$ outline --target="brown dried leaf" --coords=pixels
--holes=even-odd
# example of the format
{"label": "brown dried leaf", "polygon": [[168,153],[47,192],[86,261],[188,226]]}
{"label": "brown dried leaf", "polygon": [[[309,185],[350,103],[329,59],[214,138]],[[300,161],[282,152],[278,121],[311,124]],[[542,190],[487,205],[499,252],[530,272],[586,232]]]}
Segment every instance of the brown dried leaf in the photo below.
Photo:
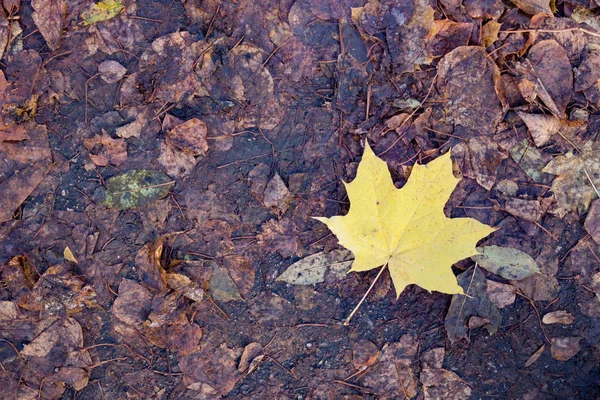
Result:
{"label": "brown dried leaf", "polygon": [[244,349],[238,365],[238,372],[243,373],[249,374],[255,370],[259,363],[263,360],[265,356],[263,347],[257,342],[253,342],[248,344]]}
{"label": "brown dried leaf", "polygon": [[532,15],[543,13],[544,14],[552,15],[553,13],[550,7],[550,0],[510,0],[514,5],[527,14]]}
{"label": "brown dried leaf", "polygon": [[169,287],[179,293],[185,297],[194,301],[199,302],[204,298],[204,291],[202,287],[193,281],[188,277],[184,275],[176,273],[166,273],[166,282]]}
{"label": "brown dried leaf", "polygon": [[119,285],[118,291],[119,295],[115,300],[112,307],[112,311],[114,316],[125,324],[136,326],[142,324],[146,319],[151,309],[151,303],[152,297],[146,288],[132,280],[127,279],[123,279]]}
{"label": "brown dried leaf", "polygon": [[516,296],[515,290],[514,286],[493,281],[487,279],[487,294],[491,302],[499,309],[503,308],[514,303]]}
{"label": "brown dried leaf", "polygon": [[127,147],[124,139],[114,139],[104,131],[102,136],[96,134],[93,138],[84,139],[84,146],[90,151],[89,156],[93,163],[98,166],[106,166],[110,164],[117,166],[121,165],[127,158]]}
{"label": "brown dried leaf", "polygon": [[268,183],[264,191],[263,201],[266,207],[275,207],[285,212],[285,204],[288,199],[290,193],[287,187],[281,178],[279,174],[275,173],[273,177]]}
{"label": "brown dried leaf", "polygon": [[177,125],[166,133],[166,142],[170,147],[194,156],[204,156],[208,149],[208,144],[206,140],[207,132],[207,128],[204,122],[196,118],[192,118],[192,119]]}
{"label": "brown dried leaf", "polygon": [[591,235],[593,240],[598,244],[600,244],[600,200],[595,200],[592,204],[590,208],[584,224],[585,230]]}
{"label": "brown dried leaf", "polygon": [[544,344],[533,354],[532,354],[526,362],[524,366],[524,368],[526,368],[530,366],[536,362],[541,356],[543,353],[545,349],[546,345]]}
{"label": "brown dried leaf", "polygon": [[561,123],[559,119],[552,115],[540,114],[533,114],[517,111],[517,113],[526,125],[537,147],[541,147],[549,141],[551,137],[561,129]]}
{"label": "brown dried leaf", "polygon": [[298,247],[296,227],[288,218],[280,220],[272,219],[261,225],[262,232],[257,235],[259,245],[264,246],[268,251],[277,252],[284,257],[290,257],[298,252]]}
{"label": "brown dried leaf", "polygon": [[470,398],[472,391],[468,384],[457,375],[454,372],[443,369],[422,369],[420,376],[420,380],[423,385],[424,399],[427,400],[447,399],[460,400],[466,400]]}
{"label": "brown dried leaf", "polygon": [[543,316],[542,321],[545,324],[560,324],[567,325],[571,324],[575,321],[575,317],[571,314],[566,311],[562,310],[550,312]]}
{"label": "brown dried leaf", "polygon": [[494,62],[490,60],[482,47],[472,46],[462,46],[447,54],[441,59],[438,65],[438,73],[437,86],[448,101],[445,110],[447,114],[446,118],[448,122],[463,126],[479,134],[489,135],[495,132],[497,125],[503,117],[503,107],[496,93],[496,81],[500,75],[498,68]]}
{"label": "brown dried leaf", "polygon": [[63,28],[63,22],[65,19],[67,12],[67,4],[65,0],[32,0],[31,5],[34,10],[31,16],[39,31],[44,38],[48,46],[52,50],[56,50],[59,46],[60,41]]}
{"label": "brown dried leaf", "polygon": [[576,355],[580,351],[581,347],[580,340],[581,342],[581,337],[563,337],[559,338],[550,338],[551,346],[551,355],[555,360],[562,361],[566,361],[570,359]]}
{"label": "brown dried leaf", "polygon": [[121,80],[126,73],[127,72],[126,68],[116,61],[112,60],[106,60],[98,65],[98,70],[100,74],[101,79],[110,84],[114,84]]}

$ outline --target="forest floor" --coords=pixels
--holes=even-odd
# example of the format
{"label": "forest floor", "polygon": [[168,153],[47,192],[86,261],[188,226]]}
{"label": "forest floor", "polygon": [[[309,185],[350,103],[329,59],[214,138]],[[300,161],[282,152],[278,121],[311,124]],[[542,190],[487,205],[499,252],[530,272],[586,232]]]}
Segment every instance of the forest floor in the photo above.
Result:
{"label": "forest floor", "polygon": [[[386,0],[177,1],[3,0],[0,21],[0,125],[0,382],[3,399],[471,399],[600,399],[600,387],[600,159],[600,3],[575,0],[390,1]],[[479,244],[514,249],[539,267],[539,273],[522,279],[488,272],[467,258],[452,267],[468,296],[430,292],[412,284],[397,296],[386,271],[348,325],[343,324],[379,271],[347,273],[350,260],[326,225],[312,218],[347,214],[349,202],[343,182],[352,182],[366,142],[387,164],[397,188],[404,186],[414,163],[425,164],[450,151],[459,183],[445,207],[447,217],[470,217],[497,229]],[[290,266],[318,254],[326,259],[309,264],[316,281],[277,280]]]}

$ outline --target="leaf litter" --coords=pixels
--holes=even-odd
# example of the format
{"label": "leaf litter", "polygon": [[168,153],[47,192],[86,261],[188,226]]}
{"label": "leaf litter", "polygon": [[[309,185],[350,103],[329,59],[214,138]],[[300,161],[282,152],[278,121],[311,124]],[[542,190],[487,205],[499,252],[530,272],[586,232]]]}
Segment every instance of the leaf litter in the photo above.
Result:
{"label": "leaf litter", "polygon": [[[0,203],[4,214],[0,227],[0,380],[13,398],[110,397],[255,398],[326,397],[466,398],[470,396],[597,398],[597,327],[600,309],[594,156],[598,116],[597,19],[589,8],[570,2],[429,2],[319,1],[160,4],[155,2],[86,1],[76,6],[59,0],[46,3],[5,1],[0,22],[0,46],[2,50]],[[398,297],[392,278],[383,274],[351,326],[339,324],[374,280],[375,271],[347,274],[352,260],[325,227],[308,216],[345,215],[354,204],[338,181],[352,181],[366,140],[385,163],[389,181],[401,189],[421,167],[453,154],[453,174],[463,174],[451,195],[437,209],[449,220],[473,218],[498,230],[478,245],[531,256],[540,271],[518,281],[474,266],[472,257],[443,265],[449,282],[472,280],[472,297],[453,295],[480,305],[458,313],[458,336],[443,328],[439,317],[449,313],[450,296],[409,285]],[[112,190],[114,176],[129,184],[137,181],[130,171],[152,171],[157,181]],[[510,270],[513,258],[502,254],[495,269]],[[491,337],[480,327],[496,328],[495,307],[503,320]],[[517,372],[524,364],[531,373],[524,378]],[[131,202],[135,190],[149,195]]]}

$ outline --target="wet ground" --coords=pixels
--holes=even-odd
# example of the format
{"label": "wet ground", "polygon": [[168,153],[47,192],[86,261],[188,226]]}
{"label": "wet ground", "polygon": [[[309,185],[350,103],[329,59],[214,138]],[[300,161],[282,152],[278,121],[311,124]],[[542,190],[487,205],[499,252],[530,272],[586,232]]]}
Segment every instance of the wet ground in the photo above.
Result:
{"label": "wet ground", "polygon": [[[5,43],[0,86],[2,109],[0,193],[0,380],[9,399],[216,399],[364,399],[407,398],[444,399],[595,399],[600,397],[600,217],[594,187],[600,185],[595,139],[600,125],[598,76],[598,10],[573,3],[503,2],[352,1],[127,1],[123,2],[60,1],[5,2],[0,34]],[[410,286],[397,297],[386,273],[348,326],[342,324],[377,275],[377,271],[325,277],[321,284],[297,285],[276,280],[290,265],[311,255],[338,249],[337,239],[314,217],[346,214],[349,206],[343,183],[353,180],[366,140],[388,165],[398,188],[405,183],[414,162],[425,163],[450,150],[462,179],[445,208],[448,217],[471,217],[498,229],[480,244],[514,248],[532,256],[542,273],[516,282],[477,268],[469,258],[453,267],[460,280],[483,282],[475,298],[492,306],[452,315],[451,296]],[[556,310],[569,314],[549,323],[546,315]],[[447,328],[450,317],[460,321],[461,330]],[[502,317],[493,322],[491,308]],[[554,158],[559,167],[544,167]]]}

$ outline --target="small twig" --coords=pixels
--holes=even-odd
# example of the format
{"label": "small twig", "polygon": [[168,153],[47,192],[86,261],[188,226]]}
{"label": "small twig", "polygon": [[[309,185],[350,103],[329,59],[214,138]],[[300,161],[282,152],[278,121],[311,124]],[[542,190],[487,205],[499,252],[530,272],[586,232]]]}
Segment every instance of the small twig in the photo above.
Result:
{"label": "small twig", "polygon": [[588,34],[592,36],[600,37],[600,33],[595,32],[579,27],[574,28],[560,29],[530,29],[508,30],[499,31],[499,33],[511,34],[516,33],[563,33],[568,32],[577,31]]}
{"label": "small twig", "polygon": [[357,305],[346,319],[343,324],[344,326],[348,326],[351,319],[365,300],[367,296],[370,292],[381,275],[382,275],[383,271],[387,269],[388,265],[388,263],[386,263],[380,270],[368,289],[363,296]]}

